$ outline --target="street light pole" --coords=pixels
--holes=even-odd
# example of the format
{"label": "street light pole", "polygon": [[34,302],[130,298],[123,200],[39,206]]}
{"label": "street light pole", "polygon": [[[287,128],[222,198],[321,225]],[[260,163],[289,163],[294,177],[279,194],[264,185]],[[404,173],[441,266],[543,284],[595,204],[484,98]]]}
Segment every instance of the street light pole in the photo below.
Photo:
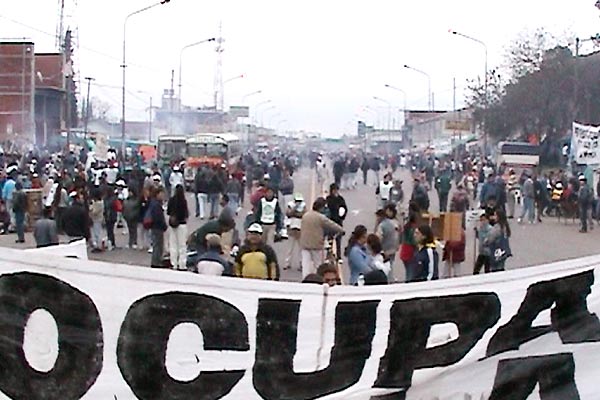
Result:
{"label": "street light pole", "polygon": [[86,77],[83,79],[87,80],[87,87],[86,108],[86,112],[84,118],[84,140],[87,140],[88,132],[88,125],[90,113],[89,110],[90,98],[90,94],[91,82],[95,79],[91,77]]}
{"label": "street light pole", "polygon": [[407,102],[407,96],[406,92],[402,89],[385,83],[385,87],[402,93],[403,95],[403,125],[407,124],[406,123]]}
{"label": "street light pole", "polygon": [[246,99],[249,97],[263,93],[262,92],[262,90],[258,90],[247,94],[242,97],[242,105],[245,105]]}
{"label": "street light pole", "polygon": [[427,73],[423,71],[410,66],[404,64],[404,68],[412,70],[421,74],[427,77],[428,81],[428,105],[429,111],[432,111],[432,101],[431,80],[431,76]]}
{"label": "street light pole", "polygon": [[126,131],[125,127],[126,119],[126,49],[126,33],[127,23],[130,17],[141,13],[149,10],[155,7],[169,3],[172,0],[162,0],[158,2],[133,12],[127,15],[124,21],[123,26],[122,60],[122,111],[121,148],[121,154],[124,159],[125,155],[125,141]]}
{"label": "street light pole", "polygon": [[391,154],[391,146],[392,136],[391,129],[390,125],[391,117],[392,104],[388,101],[380,98],[374,95],[373,99],[384,103],[388,105],[388,141],[387,150],[388,154]]}
{"label": "street light pole", "polygon": [[[451,29],[449,32],[454,35],[456,35],[477,43],[481,45],[484,49],[485,55],[485,60],[484,83],[484,111],[486,111],[488,107],[489,103],[488,89],[488,48],[485,42],[471,36],[455,31]],[[483,134],[484,142],[484,154],[487,155],[488,145],[487,130],[484,117],[483,126],[484,130]]]}
{"label": "street light pole", "polygon": [[274,105],[271,106],[261,111],[260,116],[260,123],[261,127],[265,128],[264,123],[264,115],[265,113],[274,109],[276,109],[276,106]]}
{"label": "street light pole", "polygon": [[258,112],[259,108],[263,106],[271,103],[271,100],[266,100],[264,101],[259,103],[255,105],[254,110],[254,116],[253,120],[255,124],[258,124]]}
{"label": "street light pole", "polygon": [[182,95],[182,59],[184,50],[188,49],[195,46],[205,43],[212,42],[216,40],[217,39],[213,37],[208,39],[207,39],[190,44],[189,44],[185,46],[180,50],[179,59],[179,74],[178,93],[179,103],[178,110],[180,113],[181,109]]}

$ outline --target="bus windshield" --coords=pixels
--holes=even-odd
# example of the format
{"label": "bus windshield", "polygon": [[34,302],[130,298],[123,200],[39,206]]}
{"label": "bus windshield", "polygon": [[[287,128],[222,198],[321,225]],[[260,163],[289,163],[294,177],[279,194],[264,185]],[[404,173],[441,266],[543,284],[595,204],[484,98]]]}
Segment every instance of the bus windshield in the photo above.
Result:
{"label": "bus windshield", "polygon": [[188,156],[196,158],[203,157],[225,158],[227,154],[227,146],[223,144],[188,144]]}
{"label": "bus windshield", "polygon": [[184,141],[159,141],[158,148],[158,154],[160,159],[166,159],[176,157],[185,157],[186,151],[186,146]]}

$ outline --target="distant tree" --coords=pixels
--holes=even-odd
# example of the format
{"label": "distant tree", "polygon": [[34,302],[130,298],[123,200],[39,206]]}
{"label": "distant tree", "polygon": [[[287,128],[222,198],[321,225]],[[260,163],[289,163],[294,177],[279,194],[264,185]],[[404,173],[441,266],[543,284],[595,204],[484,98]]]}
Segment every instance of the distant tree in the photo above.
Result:
{"label": "distant tree", "polygon": [[109,115],[111,111],[111,107],[110,103],[106,102],[101,99],[97,97],[92,97],[89,104],[90,110],[90,119],[93,119],[107,121],[109,120]]}

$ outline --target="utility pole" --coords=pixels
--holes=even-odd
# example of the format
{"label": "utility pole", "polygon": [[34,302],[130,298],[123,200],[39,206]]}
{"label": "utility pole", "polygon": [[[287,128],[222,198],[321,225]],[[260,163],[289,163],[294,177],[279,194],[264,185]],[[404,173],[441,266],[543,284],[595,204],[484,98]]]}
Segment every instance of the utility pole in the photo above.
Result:
{"label": "utility pole", "polygon": [[66,81],[66,104],[65,108],[66,113],[65,117],[66,125],[66,131],[67,147],[68,151],[70,150],[71,138],[72,108],[72,79],[71,56],[71,32],[72,31],[68,30],[65,35],[64,46],[63,52],[65,61],[64,68],[65,77]]}
{"label": "utility pole", "polygon": [[173,105],[174,97],[174,69],[172,69],[171,74],[171,85],[170,89],[169,114],[169,134],[172,135],[173,133],[173,113],[174,109]]}
{"label": "utility pole", "polygon": [[89,108],[90,100],[90,92],[91,82],[95,79],[91,77],[86,77],[83,79],[87,80],[87,90],[86,105],[84,119],[84,140],[87,140],[88,134],[88,125],[90,114]]}
{"label": "utility pole", "polygon": [[152,142],[152,119],[153,113],[152,115],[153,107],[153,100],[152,96],[150,96],[149,113],[148,121],[149,129],[149,142]]}

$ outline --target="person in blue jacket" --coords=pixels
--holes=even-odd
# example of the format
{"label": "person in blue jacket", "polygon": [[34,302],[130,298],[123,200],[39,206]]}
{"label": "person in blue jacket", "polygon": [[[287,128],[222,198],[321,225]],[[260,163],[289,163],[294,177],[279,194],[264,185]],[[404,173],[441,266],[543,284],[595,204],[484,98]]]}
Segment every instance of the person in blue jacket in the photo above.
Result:
{"label": "person in blue jacket", "polygon": [[367,252],[366,247],[368,232],[366,227],[362,225],[355,226],[355,228],[349,240],[345,253],[346,257],[347,257],[351,275],[350,280],[350,285],[357,285],[361,274],[363,276],[372,270],[371,265],[371,258]]}
{"label": "person in blue jacket", "polygon": [[437,251],[434,236],[431,227],[428,225],[420,225],[413,233],[419,249],[415,256],[415,273],[410,282],[437,280],[439,277],[439,255]]}

